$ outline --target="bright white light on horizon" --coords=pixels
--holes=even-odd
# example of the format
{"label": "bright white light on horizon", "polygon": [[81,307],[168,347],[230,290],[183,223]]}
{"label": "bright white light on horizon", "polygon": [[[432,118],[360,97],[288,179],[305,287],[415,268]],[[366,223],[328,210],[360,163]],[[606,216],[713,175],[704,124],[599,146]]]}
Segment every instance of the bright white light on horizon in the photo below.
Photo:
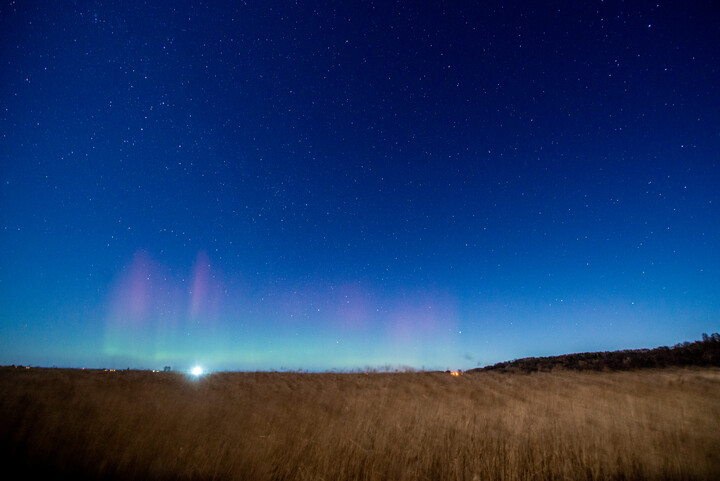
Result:
{"label": "bright white light on horizon", "polygon": [[191,370],[191,374],[195,376],[199,376],[203,374],[203,368],[200,366],[194,366]]}

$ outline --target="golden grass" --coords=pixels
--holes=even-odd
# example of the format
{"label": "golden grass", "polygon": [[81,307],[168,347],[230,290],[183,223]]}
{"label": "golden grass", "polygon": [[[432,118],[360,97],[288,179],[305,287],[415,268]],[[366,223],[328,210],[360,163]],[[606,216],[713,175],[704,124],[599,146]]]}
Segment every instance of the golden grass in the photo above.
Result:
{"label": "golden grass", "polygon": [[0,438],[9,462],[22,468],[38,464],[59,472],[83,473],[91,477],[147,479],[355,480],[479,480],[720,479],[720,368],[674,369],[627,372],[562,372],[526,374],[471,373],[457,378],[444,373],[326,374],[271,373],[217,373],[195,380],[178,373],[78,371],[0,368]]}

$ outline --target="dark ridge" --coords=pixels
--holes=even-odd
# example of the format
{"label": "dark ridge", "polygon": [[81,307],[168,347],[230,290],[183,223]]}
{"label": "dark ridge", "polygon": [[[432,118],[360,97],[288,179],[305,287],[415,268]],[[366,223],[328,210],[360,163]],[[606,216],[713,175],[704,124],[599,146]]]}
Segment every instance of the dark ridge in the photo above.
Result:
{"label": "dark ridge", "polygon": [[671,347],[664,346],[651,349],[643,349],[597,352],[577,353],[546,357],[532,357],[503,362],[481,368],[473,369],[467,372],[493,371],[504,372],[524,372],[551,371],[555,369],[582,370],[631,370],[643,368],[683,367],[698,366],[720,366],[720,333],[714,333],[710,335],[703,334],[701,340],[693,342],[683,342]]}

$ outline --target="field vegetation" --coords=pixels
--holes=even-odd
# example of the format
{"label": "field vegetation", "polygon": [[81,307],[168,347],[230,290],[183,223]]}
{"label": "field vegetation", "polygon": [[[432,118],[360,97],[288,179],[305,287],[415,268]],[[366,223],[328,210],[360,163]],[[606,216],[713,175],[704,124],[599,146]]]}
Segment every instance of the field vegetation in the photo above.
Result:
{"label": "field vegetation", "polygon": [[0,439],[6,478],[52,479],[60,475],[83,479],[398,480],[720,480],[720,369],[715,367],[652,369],[614,372],[559,370],[529,373],[476,372],[458,376],[442,373],[214,373],[196,379],[174,372],[0,368]]}

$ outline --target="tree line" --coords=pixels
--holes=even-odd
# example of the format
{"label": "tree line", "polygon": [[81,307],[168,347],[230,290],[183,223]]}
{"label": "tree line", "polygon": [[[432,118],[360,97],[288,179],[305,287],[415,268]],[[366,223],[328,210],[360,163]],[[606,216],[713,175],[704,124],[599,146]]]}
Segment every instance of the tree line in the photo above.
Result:
{"label": "tree line", "polygon": [[685,342],[677,344],[671,347],[663,346],[652,349],[642,349],[596,352],[577,353],[546,357],[532,357],[503,362],[481,368],[475,369],[471,371],[518,371],[523,372],[550,371],[554,369],[587,370],[630,370],[642,368],[659,368],[675,366],[720,366],[720,333],[707,334],[703,332],[702,339],[694,342]]}

